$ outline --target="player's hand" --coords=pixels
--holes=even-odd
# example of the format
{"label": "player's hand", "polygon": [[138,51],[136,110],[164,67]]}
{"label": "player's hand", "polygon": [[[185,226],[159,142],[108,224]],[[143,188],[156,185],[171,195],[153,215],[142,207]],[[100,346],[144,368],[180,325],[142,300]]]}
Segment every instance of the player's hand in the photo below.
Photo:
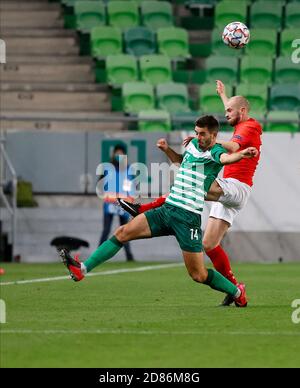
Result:
{"label": "player's hand", "polygon": [[163,151],[165,152],[169,147],[169,145],[166,139],[162,138],[158,140],[157,143],[157,147]]}
{"label": "player's hand", "polygon": [[249,147],[239,152],[243,155],[244,158],[250,158],[257,157],[258,155],[258,150],[254,147]]}
{"label": "player's hand", "polygon": [[222,81],[218,80],[216,80],[216,90],[219,96],[224,95],[225,95],[225,86]]}
{"label": "player's hand", "polygon": [[191,140],[195,138],[193,136],[189,136],[187,137],[183,140],[182,146],[183,145],[185,147],[187,147]]}

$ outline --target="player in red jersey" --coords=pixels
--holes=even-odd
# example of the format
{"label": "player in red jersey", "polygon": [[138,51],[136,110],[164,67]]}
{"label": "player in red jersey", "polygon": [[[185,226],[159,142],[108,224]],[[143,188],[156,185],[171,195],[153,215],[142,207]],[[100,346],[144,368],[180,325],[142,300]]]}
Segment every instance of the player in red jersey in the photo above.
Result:
{"label": "player in red jersey", "polygon": [[[203,239],[203,245],[207,255],[209,256],[215,268],[224,276],[234,284],[238,283],[233,274],[228,256],[220,244],[224,236],[232,224],[234,219],[246,204],[250,195],[253,182],[253,178],[260,156],[260,151],[256,158],[249,159],[245,159],[233,165],[225,166],[223,177],[215,180],[206,196],[206,200],[211,201],[216,201],[212,205]],[[217,91],[223,102],[225,109],[225,115],[228,122],[234,129],[234,133],[229,141],[217,141],[230,152],[236,152],[251,146],[260,150],[261,143],[262,127],[255,119],[249,118],[250,103],[242,96],[227,97],[224,84],[218,80],[217,83]],[[150,203],[142,205],[130,204],[124,201],[120,201],[121,206],[133,215],[135,215],[160,206],[165,202],[165,195]],[[170,148],[163,139],[158,143],[158,147],[164,151],[174,164],[178,161],[179,154]],[[225,306],[232,304],[233,300],[228,294],[222,303]],[[188,144],[193,137],[189,137],[184,141],[184,145]]]}

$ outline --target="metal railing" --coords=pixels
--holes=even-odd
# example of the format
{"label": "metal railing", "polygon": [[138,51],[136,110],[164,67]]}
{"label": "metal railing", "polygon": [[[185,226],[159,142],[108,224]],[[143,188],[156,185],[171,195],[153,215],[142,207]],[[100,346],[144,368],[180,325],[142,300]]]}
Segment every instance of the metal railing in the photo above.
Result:
{"label": "metal railing", "polygon": [[[4,133],[0,130],[0,200],[8,212],[10,216],[11,225],[10,238],[11,238],[10,242],[12,245],[12,258],[14,261],[15,253],[16,240],[17,228],[17,176],[14,168],[5,149],[5,138]],[[11,182],[11,192],[10,194],[11,198],[6,194],[5,189],[6,184],[9,182],[9,178]],[[2,209],[0,206],[0,212]]]}

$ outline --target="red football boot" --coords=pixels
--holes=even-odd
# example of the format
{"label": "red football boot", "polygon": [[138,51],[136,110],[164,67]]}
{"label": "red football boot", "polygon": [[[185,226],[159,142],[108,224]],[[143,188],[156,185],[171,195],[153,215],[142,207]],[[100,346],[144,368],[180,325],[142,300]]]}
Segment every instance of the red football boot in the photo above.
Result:
{"label": "red football boot", "polygon": [[79,255],[75,255],[73,259],[69,252],[66,248],[61,248],[58,252],[64,264],[68,269],[71,277],[75,282],[82,280],[84,277],[81,270],[81,264],[79,260]]}
{"label": "red football boot", "polygon": [[247,307],[247,301],[245,288],[245,284],[241,283],[236,287],[241,291],[241,294],[238,298],[234,298],[235,303],[236,307]]}

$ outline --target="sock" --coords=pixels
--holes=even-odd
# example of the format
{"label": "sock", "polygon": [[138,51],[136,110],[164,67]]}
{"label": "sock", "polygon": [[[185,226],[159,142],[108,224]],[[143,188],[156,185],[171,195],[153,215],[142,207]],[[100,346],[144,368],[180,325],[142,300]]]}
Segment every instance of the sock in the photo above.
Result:
{"label": "sock", "polygon": [[208,285],[213,289],[226,293],[234,297],[238,297],[240,292],[240,290],[233,284],[223,276],[223,275],[216,271],[211,269],[208,269],[208,277],[204,284]]}
{"label": "sock", "polygon": [[119,250],[123,247],[123,244],[119,242],[115,236],[113,236],[113,237],[101,244],[84,263],[84,265],[86,268],[86,272],[89,272],[97,266],[102,263],[108,260],[117,254]]}
{"label": "sock", "polygon": [[152,202],[145,204],[141,204],[139,209],[139,213],[143,213],[149,210],[154,209],[161,206],[165,203],[166,198],[165,196],[161,196]]}
{"label": "sock", "polygon": [[206,253],[210,258],[216,270],[222,274],[225,277],[232,283],[236,285],[238,284],[238,283],[232,272],[230,262],[228,256],[221,246],[222,245],[220,245],[209,251],[206,251]]}

